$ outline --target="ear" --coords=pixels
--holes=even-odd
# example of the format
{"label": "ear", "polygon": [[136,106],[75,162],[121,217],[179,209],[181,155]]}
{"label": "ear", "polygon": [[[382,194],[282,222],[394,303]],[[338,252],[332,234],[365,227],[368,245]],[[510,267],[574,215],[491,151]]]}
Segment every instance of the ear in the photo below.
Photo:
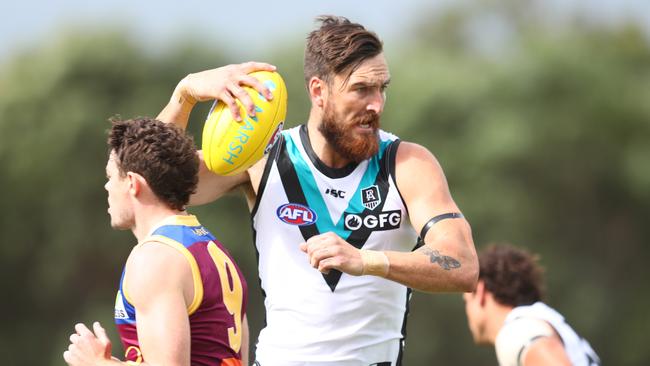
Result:
{"label": "ear", "polygon": [[325,100],[327,93],[327,83],[323,80],[315,76],[310,78],[308,85],[308,89],[313,105],[317,106],[322,109],[325,104]]}
{"label": "ear", "polygon": [[127,178],[129,182],[129,192],[132,196],[136,197],[140,194],[143,187],[146,183],[145,179],[139,174],[132,172],[127,172]]}

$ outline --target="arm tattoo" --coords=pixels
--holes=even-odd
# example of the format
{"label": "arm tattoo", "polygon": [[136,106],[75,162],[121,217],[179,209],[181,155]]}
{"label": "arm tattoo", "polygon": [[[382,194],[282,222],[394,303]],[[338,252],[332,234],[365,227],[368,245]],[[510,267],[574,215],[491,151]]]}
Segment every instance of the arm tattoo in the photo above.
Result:
{"label": "arm tattoo", "polygon": [[434,250],[429,247],[425,246],[418,250],[423,254],[429,256],[431,263],[437,263],[445,270],[455,269],[461,267],[461,263],[454,258],[449,256],[441,255],[438,250]]}

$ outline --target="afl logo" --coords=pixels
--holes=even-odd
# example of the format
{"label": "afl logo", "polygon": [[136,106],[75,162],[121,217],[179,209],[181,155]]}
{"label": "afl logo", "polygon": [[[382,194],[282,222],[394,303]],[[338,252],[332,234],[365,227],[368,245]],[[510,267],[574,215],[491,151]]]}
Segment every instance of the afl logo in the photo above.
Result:
{"label": "afl logo", "polygon": [[276,212],[277,217],[282,221],[288,224],[295,225],[299,226],[310,225],[315,223],[317,219],[317,215],[313,210],[308,207],[298,204],[292,203],[288,203],[279,207]]}

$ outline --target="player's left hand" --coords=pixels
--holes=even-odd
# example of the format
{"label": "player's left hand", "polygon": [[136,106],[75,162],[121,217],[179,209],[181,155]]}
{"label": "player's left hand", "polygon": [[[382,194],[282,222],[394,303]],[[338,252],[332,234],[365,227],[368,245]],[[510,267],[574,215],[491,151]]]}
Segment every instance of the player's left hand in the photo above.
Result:
{"label": "player's left hand", "polygon": [[307,253],[311,266],[326,274],[332,269],[336,269],[351,275],[360,276],[363,270],[363,263],[359,250],[332,232],[322,234],[311,237],[307,242],[301,244],[300,248],[303,252]]}
{"label": "player's left hand", "polygon": [[75,325],[76,332],[70,336],[71,343],[68,348],[63,354],[63,358],[69,365],[74,366],[98,365],[106,363],[111,360],[111,343],[105,331],[97,321],[93,325],[94,333],[87,328],[84,324],[80,323]]}

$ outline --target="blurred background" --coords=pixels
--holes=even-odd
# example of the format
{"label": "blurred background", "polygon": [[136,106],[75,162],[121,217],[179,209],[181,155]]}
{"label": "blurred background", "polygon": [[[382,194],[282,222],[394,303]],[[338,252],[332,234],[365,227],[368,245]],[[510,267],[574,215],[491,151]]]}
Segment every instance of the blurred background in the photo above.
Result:
{"label": "blurred background", "polygon": [[[106,211],[105,172],[107,118],[116,114],[126,118],[159,113],[177,82],[190,72],[253,59],[277,64],[289,87],[288,128],[306,121],[309,106],[302,78],[302,45],[316,15],[327,13],[347,16],[377,32],[384,40],[392,77],[382,128],[430,148],[442,164],[455,200],[469,219],[478,250],[491,242],[509,242],[538,252],[547,271],[548,303],[564,314],[570,324],[591,343],[606,365],[649,365],[650,297],[647,264],[650,252],[650,3],[646,0],[489,0],[483,1],[383,0],[267,3],[259,1],[217,3],[192,0],[181,2],[128,1],[94,2],[75,0],[63,2],[16,2],[1,5],[0,46],[0,267],[5,319],[0,329],[0,354],[5,365],[60,365],[74,323],[100,320],[112,334],[116,356],[123,354],[112,321],[115,292],[124,262],[135,240],[130,232],[112,232]],[[496,365],[494,350],[473,346],[460,294],[414,294],[410,306],[405,365]],[[215,203],[190,210],[228,246],[245,273],[250,289],[249,317],[253,341],[263,323],[264,315],[247,209],[242,196],[232,195]],[[208,104],[196,108],[189,126],[198,143]]]}

